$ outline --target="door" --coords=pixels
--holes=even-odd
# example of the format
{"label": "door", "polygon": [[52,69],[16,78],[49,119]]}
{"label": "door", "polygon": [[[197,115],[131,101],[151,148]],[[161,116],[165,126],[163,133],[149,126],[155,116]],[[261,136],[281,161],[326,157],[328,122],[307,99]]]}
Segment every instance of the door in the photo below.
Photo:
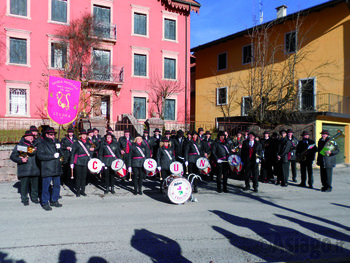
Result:
{"label": "door", "polygon": [[[343,135],[338,137],[335,140],[338,145],[339,151],[339,152],[336,156],[336,163],[344,163],[345,161],[345,136]],[[345,126],[339,125],[323,124],[322,127],[323,130],[328,130],[330,137],[335,136],[333,135],[337,134],[338,130],[341,130],[343,133],[344,134],[345,130]]]}

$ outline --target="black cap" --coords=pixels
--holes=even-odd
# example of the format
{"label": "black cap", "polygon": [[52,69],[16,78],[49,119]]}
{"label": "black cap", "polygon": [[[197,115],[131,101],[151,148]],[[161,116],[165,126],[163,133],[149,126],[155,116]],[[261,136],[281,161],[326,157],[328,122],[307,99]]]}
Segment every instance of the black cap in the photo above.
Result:
{"label": "black cap", "polygon": [[93,129],[88,129],[87,131],[88,135],[89,133],[93,133]]}
{"label": "black cap", "polygon": [[68,128],[67,131],[67,133],[74,133],[74,132],[73,128]]}
{"label": "black cap", "polygon": [[206,135],[211,135],[210,131],[206,131],[205,134]]}
{"label": "black cap", "polygon": [[79,135],[87,134],[87,131],[85,129],[81,129],[83,130],[80,130]]}
{"label": "black cap", "polygon": [[301,135],[301,136],[310,135],[309,132],[305,131],[303,131]]}
{"label": "black cap", "polygon": [[159,128],[157,128],[154,130],[154,134],[156,132],[160,132]]}
{"label": "black cap", "polygon": [[198,133],[202,131],[204,131],[204,129],[202,128],[198,128]]}
{"label": "black cap", "polygon": [[164,135],[171,135],[170,131],[168,130],[166,130]]}
{"label": "black cap", "polygon": [[187,131],[186,133],[187,135],[191,135],[191,131]]}
{"label": "black cap", "polygon": [[183,136],[184,134],[185,133],[181,130],[178,130],[177,133],[177,135],[179,135]]}
{"label": "black cap", "polygon": [[167,137],[163,137],[161,141],[164,142],[169,142],[169,139]]}
{"label": "black cap", "polygon": [[30,131],[34,131],[38,132],[38,130],[36,126],[34,125],[30,126],[30,130],[29,128]]}
{"label": "black cap", "polygon": [[225,136],[225,135],[224,131],[219,131],[217,135],[217,137]]}
{"label": "black cap", "polygon": [[94,130],[92,131],[98,131],[99,133],[99,131],[96,127],[92,129]]}
{"label": "black cap", "polygon": [[171,133],[173,135],[177,134],[176,133],[176,130],[172,130]]}
{"label": "black cap", "polygon": [[322,130],[321,134],[324,134],[329,135],[329,134],[328,130]]}
{"label": "black cap", "polygon": [[295,132],[291,129],[289,129],[288,128],[287,133],[293,133]]}
{"label": "black cap", "polygon": [[29,136],[34,136],[34,135],[31,130],[28,130],[24,132],[26,133],[22,136],[24,137]]}
{"label": "black cap", "polygon": [[114,134],[111,132],[107,132],[104,137],[107,137],[109,135],[113,137],[114,137]]}
{"label": "black cap", "polygon": [[282,134],[283,132],[286,133],[288,132],[284,129],[282,129],[282,131],[281,129],[279,133]]}
{"label": "black cap", "polygon": [[198,132],[194,131],[192,131],[191,135],[194,136],[192,135],[197,135],[198,137]]}
{"label": "black cap", "polygon": [[144,129],[143,133],[146,134],[146,133],[149,134],[149,130],[145,129]]}
{"label": "black cap", "polygon": [[57,133],[53,127],[48,127],[49,128],[45,129],[45,131],[42,132],[44,133],[52,133],[57,134]]}
{"label": "black cap", "polygon": [[251,133],[250,131],[248,135],[254,135],[252,136],[256,137],[256,135],[252,130]]}

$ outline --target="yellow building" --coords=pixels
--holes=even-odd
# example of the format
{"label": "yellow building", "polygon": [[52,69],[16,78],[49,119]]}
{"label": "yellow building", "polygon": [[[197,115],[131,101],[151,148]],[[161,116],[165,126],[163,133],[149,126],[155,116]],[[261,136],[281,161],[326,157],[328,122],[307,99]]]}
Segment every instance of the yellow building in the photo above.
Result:
{"label": "yellow building", "polygon": [[[286,15],[286,6],[277,7],[277,16],[276,20],[227,36],[192,49],[196,58],[195,123],[210,123],[218,128],[218,120],[223,119],[232,121],[232,117],[241,120],[241,116],[253,115],[255,122],[263,121],[266,114],[278,113],[272,118],[277,118],[288,109],[297,112],[297,118],[301,121],[305,117],[304,123],[313,126],[314,138],[318,141],[322,129],[328,129],[332,136],[339,128],[345,135],[337,140],[341,150],[337,162],[343,162],[350,163],[350,83],[348,74],[350,70],[350,4],[344,0],[333,0],[290,15]],[[286,126],[293,125],[285,120],[281,122]]]}

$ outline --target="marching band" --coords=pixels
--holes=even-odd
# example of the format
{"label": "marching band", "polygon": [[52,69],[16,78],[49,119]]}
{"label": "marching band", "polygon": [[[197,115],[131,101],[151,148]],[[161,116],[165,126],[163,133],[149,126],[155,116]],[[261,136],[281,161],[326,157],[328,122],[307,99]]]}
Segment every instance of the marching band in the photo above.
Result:
{"label": "marching band", "polygon": [[[144,130],[143,136],[139,135],[133,138],[127,129],[118,140],[110,127],[102,138],[98,129],[80,130],[79,137],[75,137],[73,129],[68,127],[66,136],[59,142],[54,128],[46,127],[39,136],[37,127],[32,126],[25,133],[13,150],[10,159],[17,164],[17,174],[21,184],[21,202],[27,207],[30,199],[34,203],[41,203],[44,210],[50,211],[52,206],[61,208],[60,197],[60,186],[75,181],[74,190],[76,197],[86,196],[85,187],[90,178],[96,178],[102,183],[104,177],[104,194],[115,193],[116,177],[123,181],[133,181],[134,194],[143,195],[142,187],[145,178],[158,178],[160,185],[159,189],[173,203],[182,204],[190,199],[193,193],[198,193],[198,186],[202,180],[213,180],[216,175],[217,193],[228,192],[227,182],[229,177],[239,177],[245,181],[244,191],[250,190],[250,181],[252,181],[253,191],[258,192],[259,182],[280,184],[283,188],[288,186],[289,168],[291,166],[293,182],[297,182],[296,163],[300,163],[301,178],[300,187],[306,187],[306,178],[309,188],[313,188],[313,175],[312,166],[317,151],[318,153],[317,163],[320,167],[322,187],[321,192],[332,192],[332,170],[336,162],[336,155],[340,152],[334,138],[342,134],[339,132],[331,138],[327,130],[321,131],[321,138],[317,145],[310,139],[307,131],[302,132],[300,141],[295,137],[292,130],[280,130],[280,137],[275,131],[271,136],[267,130],[260,139],[253,131],[244,130],[244,134],[240,131],[231,139],[226,131],[219,131],[216,139],[212,139],[210,131],[204,132],[203,128],[185,134],[182,130],[165,131],[163,137],[159,129],[154,129],[154,135],[150,136],[148,130]],[[52,191],[48,190],[52,183]]]}

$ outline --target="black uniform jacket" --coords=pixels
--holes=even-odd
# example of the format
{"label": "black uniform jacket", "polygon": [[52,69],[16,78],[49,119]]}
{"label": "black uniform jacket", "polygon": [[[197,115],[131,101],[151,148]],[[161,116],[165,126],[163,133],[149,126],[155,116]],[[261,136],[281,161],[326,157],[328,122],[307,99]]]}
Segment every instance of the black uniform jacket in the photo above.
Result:
{"label": "black uniform jacket", "polygon": [[241,139],[235,138],[233,141],[232,149],[236,149],[235,150],[234,154],[236,154],[240,156],[241,156],[242,147],[241,149],[239,146],[242,146],[244,141],[244,139],[242,135],[240,138]]}
{"label": "black uniform jacket", "polygon": [[[72,153],[70,159],[70,164],[72,164],[80,166],[87,166],[87,165],[89,161],[92,157],[91,156],[93,154],[90,150],[90,149],[92,146],[88,138],[87,139],[85,143],[81,140],[80,139],[76,141],[73,145]],[[88,155],[80,143],[82,143],[85,147],[90,156],[90,157]]]}
{"label": "black uniform jacket", "polygon": [[291,141],[289,140],[287,136],[284,137],[279,140],[278,151],[278,156],[282,157],[281,158],[280,161],[282,163],[288,163],[288,153],[291,151],[292,145]]}
{"label": "black uniform jacket", "polygon": [[210,138],[208,140],[207,137],[205,137],[202,141],[204,145],[205,149],[205,151],[208,155],[212,153],[212,149],[214,144],[214,140]]}
{"label": "black uniform jacket", "polygon": [[272,164],[276,159],[276,157],[277,151],[274,152],[273,149],[273,142],[271,138],[265,139],[266,138],[262,138],[261,140],[260,138],[260,142],[262,146],[262,157],[263,157],[262,161],[265,163],[267,163]]}
{"label": "black uniform jacket", "polygon": [[262,153],[262,146],[260,142],[255,140],[254,143],[253,147],[253,151],[251,155],[251,157],[249,157],[249,151],[250,149],[249,140],[246,140],[243,142],[242,149],[241,159],[244,165],[247,166],[249,165],[254,167],[259,165],[258,164],[256,161],[257,157],[258,159],[257,155],[261,157]]}
{"label": "black uniform jacket", "polygon": [[290,155],[290,159],[291,161],[295,161],[296,159],[296,151],[298,143],[298,141],[293,135],[291,139],[291,141],[290,139],[292,145],[291,148]]}
{"label": "black uniform jacket", "polygon": [[[131,167],[143,167],[143,166],[145,159],[150,158],[150,151],[149,151],[147,146],[143,143],[141,143],[141,145],[136,144],[138,143],[133,143],[131,149],[130,148],[130,153],[128,157],[129,159],[129,164],[131,164]],[[141,153],[142,151],[142,155]]]}
{"label": "black uniform jacket", "polygon": [[[310,139],[302,139],[304,140],[300,140],[297,146],[296,153],[297,157],[309,147],[310,145],[315,144],[315,141],[314,141]],[[315,154],[317,151],[317,149],[316,144],[314,147],[308,150],[307,151],[304,155],[306,157],[300,162],[313,162],[315,159]]]}
{"label": "black uniform jacket", "polygon": [[173,145],[175,152],[175,157],[179,159],[183,160],[184,156],[183,156],[185,141],[185,137],[182,136],[181,138],[181,142],[180,143],[180,138],[178,136],[174,136],[176,137],[173,140]]}
{"label": "black uniform jacket", "polygon": [[67,148],[68,147],[72,148],[70,149],[72,150],[73,144],[78,140],[76,136],[73,135],[72,139],[71,139],[67,136],[63,138],[62,137],[61,143],[62,153],[64,158],[63,161],[64,164],[69,163],[69,159],[72,151],[69,151]]}
{"label": "black uniform jacket", "polygon": [[329,140],[331,138],[327,137],[326,140],[322,140],[322,137],[318,142],[318,150],[317,165],[318,165],[322,168],[326,168],[326,169],[335,167],[336,165],[336,156],[339,152],[339,150],[338,146],[335,141],[334,144],[335,142],[334,148],[329,156],[324,156],[320,154],[325,145]]}
{"label": "black uniform jacket", "polygon": [[120,137],[118,142],[120,150],[124,150],[125,154],[126,152],[126,147],[128,142],[129,146],[130,151],[131,150],[133,139],[134,141],[134,138],[130,136],[128,141],[127,138],[125,136],[121,136],[123,137]]}
{"label": "black uniform jacket", "polygon": [[[118,143],[113,140],[109,145],[108,142],[104,140],[102,141],[99,153],[99,159],[108,167],[110,167],[112,163],[116,158],[120,159],[121,157],[120,149]],[[114,155],[116,157],[113,157],[113,153]],[[107,148],[109,147],[110,149]],[[112,154],[111,152],[112,150]]]}
{"label": "black uniform jacket", "polygon": [[17,145],[21,146],[28,147],[28,146],[35,147],[32,143],[31,145],[30,142],[26,140],[21,140],[14,148],[10,156],[10,158],[13,162],[17,163],[17,174],[18,178],[29,176],[40,176],[40,170],[38,161],[36,157],[36,152],[35,150],[33,154],[28,154],[28,159],[26,163],[22,162],[22,160],[19,156],[19,152],[17,149]]}
{"label": "black uniform jacket", "polygon": [[[160,166],[162,170],[170,170],[170,164],[175,161],[174,148],[169,146],[170,147],[166,148],[163,146],[158,149],[157,158],[157,164],[159,168]],[[169,157],[170,155],[170,159]]]}
{"label": "black uniform jacket", "polygon": [[60,153],[60,156],[62,156],[61,149],[57,149],[56,146],[56,141],[52,140],[51,138],[45,137],[42,141],[42,142],[38,144],[37,154],[37,158],[41,161],[41,176],[44,177],[49,177],[61,175],[63,174],[61,160],[60,162],[60,157],[55,159],[54,155],[56,152]]}
{"label": "black uniform jacket", "polygon": [[212,155],[216,162],[219,160],[227,161],[228,156],[231,155],[231,150],[232,144],[228,144],[227,140],[225,138],[224,142],[222,142],[218,139],[216,139],[213,144],[212,151]]}
{"label": "black uniform jacket", "polygon": [[153,138],[154,142],[153,149],[153,158],[154,158],[158,157],[156,156],[158,151],[158,149],[160,145],[161,136],[159,133],[159,138],[157,138],[154,134]]}
{"label": "black uniform jacket", "polygon": [[155,144],[155,140],[154,137],[149,137],[148,135],[147,139],[144,135],[142,138],[143,138],[143,142],[148,148],[150,152],[151,157],[153,154],[153,148]]}
{"label": "black uniform jacket", "polygon": [[185,161],[187,161],[190,163],[196,163],[197,159],[204,156],[205,151],[204,147],[204,143],[198,138],[196,142],[192,139],[188,141],[187,142],[185,146],[184,153],[185,151]]}

